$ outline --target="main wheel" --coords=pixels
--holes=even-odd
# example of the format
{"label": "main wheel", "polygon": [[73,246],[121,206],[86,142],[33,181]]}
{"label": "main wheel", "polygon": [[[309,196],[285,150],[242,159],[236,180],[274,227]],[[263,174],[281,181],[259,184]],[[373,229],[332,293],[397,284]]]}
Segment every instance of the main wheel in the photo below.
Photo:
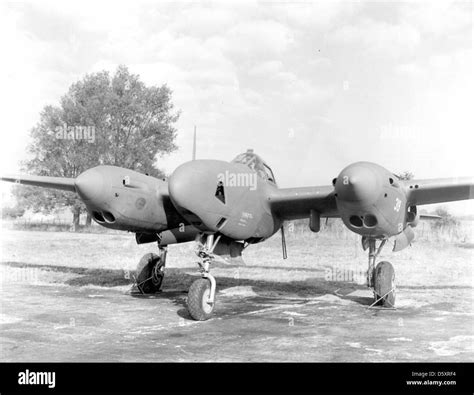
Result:
{"label": "main wheel", "polygon": [[164,275],[164,263],[157,254],[152,253],[148,253],[143,256],[139,262],[137,266],[136,273],[136,280],[138,288],[145,294],[151,294],[155,293],[159,291],[161,287]]}
{"label": "main wheel", "polygon": [[193,282],[188,292],[187,303],[187,307],[190,314],[192,318],[198,321],[202,321],[207,320],[211,317],[213,312],[215,303],[209,304],[209,299],[211,288],[210,281],[204,278],[202,278]]}
{"label": "main wheel", "polygon": [[378,263],[374,271],[374,290],[376,299],[383,298],[376,304],[385,307],[395,307],[395,272],[391,262],[383,261]]}

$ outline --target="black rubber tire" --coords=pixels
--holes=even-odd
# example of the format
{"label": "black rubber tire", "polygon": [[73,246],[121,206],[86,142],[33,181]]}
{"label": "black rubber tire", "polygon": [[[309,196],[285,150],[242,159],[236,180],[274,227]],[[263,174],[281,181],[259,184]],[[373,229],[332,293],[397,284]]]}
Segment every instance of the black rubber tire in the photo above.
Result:
{"label": "black rubber tire", "polygon": [[393,267],[391,263],[387,261],[383,261],[378,263],[374,271],[374,288],[375,298],[378,299],[385,295],[392,289],[394,290],[391,292],[376,304],[385,307],[395,307],[395,272]]}
{"label": "black rubber tire", "polygon": [[215,303],[211,305],[208,304],[207,301],[211,287],[210,280],[202,278],[193,282],[189,289],[188,293],[187,302],[187,308],[189,313],[194,320],[200,321],[204,321],[209,319],[212,315],[215,305]]}
{"label": "black rubber tire", "polygon": [[[136,273],[136,281],[137,285],[141,291],[146,294],[152,294],[156,293],[160,291],[164,275],[164,267],[160,261],[160,257],[156,254],[152,253],[148,253],[143,256],[140,260],[137,266]],[[162,273],[155,281],[151,278],[153,270],[156,265],[160,265],[156,268]]]}

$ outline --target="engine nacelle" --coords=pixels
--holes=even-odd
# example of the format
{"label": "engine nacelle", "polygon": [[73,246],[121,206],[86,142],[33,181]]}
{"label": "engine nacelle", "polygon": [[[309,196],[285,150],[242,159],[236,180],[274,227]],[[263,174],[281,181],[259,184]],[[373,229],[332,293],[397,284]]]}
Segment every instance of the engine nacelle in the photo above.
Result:
{"label": "engine nacelle", "polygon": [[171,203],[168,196],[168,182],[127,169],[111,166],[99,166],[83,172],[76,180],[76,188],[93,219],[102,226],[114,229],[150,233],[156,233],[179,226],[179,223],[183,220]]}
{"label": "engine nacelle", "polygon": [[[345,167],[333,182],[335,189],[337,206],[344,224],[352,231],[363,236],[375,238],[381,238],[394,236],[404,231],[407,226],[407,202],[406,193],[397,176],[377,164],[366,162],[358,162]],[[412,220],[416,221],[416,212]]]}

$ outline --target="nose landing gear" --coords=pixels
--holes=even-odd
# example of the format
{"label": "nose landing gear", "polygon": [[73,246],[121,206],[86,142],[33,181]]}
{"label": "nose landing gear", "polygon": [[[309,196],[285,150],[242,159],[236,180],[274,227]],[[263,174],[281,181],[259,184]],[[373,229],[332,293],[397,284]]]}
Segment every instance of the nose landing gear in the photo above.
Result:
{"label": "nose landing gear", "polygon": [[[215,256],[213,252],[217,245],[221,236],[214,238],[214,234],[205,235],[205,243],[199,242],[196,253],[200,259],[198,263],[200,268],[201,278],[193,282],[188,292],[187,303],[187,308],[192,318],[199,321],[208,320],[212,315],[215,305],[216,280],[210,273],[209,267]],[[149,253],[144,255],[137,266],[134,287],[142,294],[152,294],[160,291],[164,276],[164,270],[166,261],[167,247],[159,246],[159,254]]]}
{"label": "nose landing gear", "polygon": [[200,243],[196,253],[200,259],[198,263],[202,277],[202,278],[195,281],[193,283],[189,289],[187,300],[187,309],[193,319],[200,321],[208,320],[212,315],[215,305],[216,280],[209,272],[209,265],[214,260],[214,256],[213,252],[221,236],[218,236],[215,241],[213,233],[208,235],[206,235],[206,240],[204,244]]}
{"label": "nose landing gear", "polygon": [[376,243],[376,239],[363,237],[362,242],[364,250],[369,249],[369,253],[367,277],[367,286],[373,290],[374,294],[374,301],[368,308],[372,308],[378,306],[395,309],[395,274],[394,269],[391,263],[387,261],[379,262],[376,266],[375,262],[386,242],[386,238],[382,240],[377,248]]}

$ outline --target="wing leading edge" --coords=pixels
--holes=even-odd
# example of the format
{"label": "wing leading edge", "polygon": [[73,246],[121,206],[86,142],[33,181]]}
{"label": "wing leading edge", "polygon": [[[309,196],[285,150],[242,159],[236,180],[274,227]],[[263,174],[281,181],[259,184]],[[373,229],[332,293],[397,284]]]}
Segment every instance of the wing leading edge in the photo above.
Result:
{"label": "wing leading edge", "polygon": [[57,189],[74,192],[76,192],[75,183],[75,178],[52,177],[46,176],[20,175],[18,176],[1,176],[0,180],[25,185],[37,186],[41,187]]}
{"label": "wing leading edge", "polygon": [[407,195],[409,204],[414,205],[419,205],[439,203],[463,200],[474,198],[474,177],[465,177],[461,178],[451,178],[402,181],[407,191]]}
{"label": "wing leading edge", "polygon": [[322,186],[320,187],[311,187],[289,188],[277,189],[269,196],[269,200],[272,211],[282,219],[285,220],[308,218],[311,210],[315,210],[319,212],[322,217],[339,217],[336,203],[333,186]]}

